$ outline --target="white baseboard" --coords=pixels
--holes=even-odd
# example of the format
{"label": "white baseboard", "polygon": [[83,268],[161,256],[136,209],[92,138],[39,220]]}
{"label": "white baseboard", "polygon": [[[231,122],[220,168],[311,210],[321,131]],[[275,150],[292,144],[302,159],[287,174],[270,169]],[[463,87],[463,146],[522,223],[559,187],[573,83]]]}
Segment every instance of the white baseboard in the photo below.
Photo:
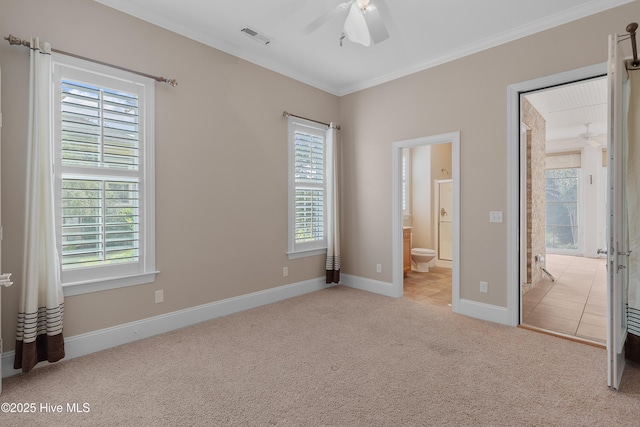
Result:
{"label": "white baseboard", "polygon": [[508,310],[507,308],[464,299],[460,299],[458,305],[456,313],[483,320],[489,321],[506,325],[510,325],[509,321]]}
{"label": "white baseboard", "polygon": [[[464,299],[460,299],[456,307],[455,313],[479,319],[507,325],[510,325],[507,308]],[[341,284],[357,289],[375,293],[395,298],[400,298],[403,294],[397,295],[392,283],[384,282],[352,275],[341,274]],[[403,289],[400,289],[401,294]]]}
{"label": "white baseboard", "polygon": [[340,284],[353,288],[370,292],[392,297],[396,298],[400,298],[403,294],[397,295],[392,283],[388,282],[376,281],[376,280],[345,274],[341,274]]}
{"label": "white baseboard", "polygon": [[[325,284],[326,278],[321,277],[227,299],[132,322],[71,337],[65,339],[65,360],[82,356],[177,329],[231,314],[331,287],[334,284]],[[22,372],[13,368],[15,351],[10,351],[2,354],[2,377],[8,377]]]}

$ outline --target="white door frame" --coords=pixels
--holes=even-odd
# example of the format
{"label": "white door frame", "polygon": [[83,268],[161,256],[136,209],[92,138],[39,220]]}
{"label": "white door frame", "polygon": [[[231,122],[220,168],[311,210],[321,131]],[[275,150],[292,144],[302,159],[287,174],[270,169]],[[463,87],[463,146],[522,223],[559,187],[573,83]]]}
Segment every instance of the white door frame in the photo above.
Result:
{"label": "white door frame", "polygon": [[520,185],[525,171],[521,170],[520,143],[521,128],[520,103],[520,95],[523,93],[607,75],[607,62],[598,64],[535,79],[507,86],[507,221],[507,320],[509,325],[516,326],[521,323],[520,292],[520,243],[523,238],[520,225],[521,221],[520,210]]}
{"label": "white door frame", "polygon": [[403,215],[401,202],[402,194],[402,149],[444,143],[452,143],[452,166],[451,177],[453,184],[453,234],[452,238],[453,250],[452,273],[452,311],[458,312],[460,296],[460,132],[449,133],[393,142],[392,147],[392,296],[399,298],[403,296],[403,284],[404,280],[403,269],[403,234],[402,230],[403,222]]}

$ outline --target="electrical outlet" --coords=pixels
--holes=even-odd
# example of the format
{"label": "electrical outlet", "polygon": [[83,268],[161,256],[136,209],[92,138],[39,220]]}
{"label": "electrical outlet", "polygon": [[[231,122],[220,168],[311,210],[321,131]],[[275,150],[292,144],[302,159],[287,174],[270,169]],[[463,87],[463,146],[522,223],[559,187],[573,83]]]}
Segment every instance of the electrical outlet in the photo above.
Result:
{"label": "electrical outlet", "polygon": [[376,264],[376,271],[377,273],[381,273],[382,268],[381,264]]}
{"label": "electrical outlet", "polygon": [[484,281],[481,281],[480,284],[480,292],[483,293],[488,293],[488,282]]}
{"label": "electrical outlet", "polygon": [[282,270],[283,277],[287,277],[289,273],[288,268],[289,267],[283,267],[283,272]]}
{"label": "electrical outlet", "polygon": [[501,211],[490,211],[490,222],[495,223],[502,223],[503,221],[503,212]]}
{"label": "electrical outlet", "polygon": [[164,297],[163,290],[156,290],[155,293],[155,303],[160,303],[164,302]]}

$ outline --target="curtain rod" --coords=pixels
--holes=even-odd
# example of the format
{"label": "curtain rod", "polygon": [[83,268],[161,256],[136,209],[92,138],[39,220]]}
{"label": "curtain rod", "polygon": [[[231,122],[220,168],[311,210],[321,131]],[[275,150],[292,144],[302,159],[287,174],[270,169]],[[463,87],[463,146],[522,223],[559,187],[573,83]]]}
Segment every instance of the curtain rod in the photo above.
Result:
{"label": "curtain rod", "polygon": [[638,56],[636,38],[636,31],[638,28],[638,24],[634,22],[627,25],[626,30],[629,34],[629,37],[631,40],[633,59],[632,61],[627,61],[626,67],[628,71],[630,69],[628,65],[631,65],[631,70],[638,69],[638,66],[640,66],[640,61],[638,60]]}
{"label": "curtain rod", "polygon": [[324,125],[328,127],[333,127],[338,130],[342,129],[341,128],[340,125],[335,125],[332,123],[327,123],[315,120],[300,116],[292,114],[286,111],[283,111],[282,116],[286,118],[292,116],[290,117],[295,117],[301,119],[307,120],[312,122],[317,123]]}
{"label": "curtain rod", "polygon": [[[52,48],[51,51],[69,56],[80,59],[85,60],[99,64],[108,66],[139,75],[150,78],[162,83],[166,83],[174,87],[178,84],[176,79],[169,79],[148,74],[129,69],[115,65],[93,59],[56,49]],[[30,42],[26,40],[22,40],[10,34],[10,35],[3,38],[8,41],[10,45],[20,45],[25,46],[30,48]]]}

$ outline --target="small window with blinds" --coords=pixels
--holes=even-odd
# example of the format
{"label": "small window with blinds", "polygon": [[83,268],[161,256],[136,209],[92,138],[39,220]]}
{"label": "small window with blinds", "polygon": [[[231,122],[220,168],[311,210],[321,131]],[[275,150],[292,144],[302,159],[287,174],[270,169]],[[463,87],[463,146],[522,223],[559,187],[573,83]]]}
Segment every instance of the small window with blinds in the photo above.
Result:
{"label": "small window with blinds", "polygon": [[326,249],[325,216],[326,209],[325,166],[325,141],[326,129],[306,120],[289,117],[289,186],[290,190],[289,201],[290,206],[289,223],[289,257],[313,255],[318,251]]}
{"label": "small window with blinds", "polygon": [[149,79],[118,70],[57,54],[54,58],[54,110],[56,206],[57,234],[63,286],[72,286],[76,290],[79,283],[91,283],[93,291],[149,282],[155,280],[153,140],[153,82]]}

